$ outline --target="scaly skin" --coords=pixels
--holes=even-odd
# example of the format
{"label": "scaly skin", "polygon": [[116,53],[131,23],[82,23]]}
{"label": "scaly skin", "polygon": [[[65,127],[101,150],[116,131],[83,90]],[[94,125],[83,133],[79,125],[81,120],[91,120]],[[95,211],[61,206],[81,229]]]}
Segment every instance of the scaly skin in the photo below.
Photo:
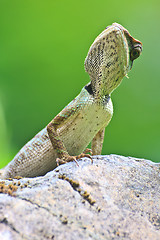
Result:
{"label": "scaly skin", "polygon": [[113,114],[113,108],[110,96],[113,90],[118,87],[124,77],[132,67],[133,60],[140,56],[142,49],[142,43],[132,37],[127,30],[117,23],[114,23],[103,31],[95,40],[91,46],[85,61],[85,71],[90,75],[91,82],[84,87],[78,96],[59,113],[48,125],[23,147],[10,163],[2,170],[1,175],[3,179],[16,176],[33,177],[43,175],[57,166],[57,162],[61,164],[66,162],[75,161],[81,157],[90,155],[83,153],[83,152],[92,140],[91,148],[94,155],[101,154],[105,128],[109,123]]}

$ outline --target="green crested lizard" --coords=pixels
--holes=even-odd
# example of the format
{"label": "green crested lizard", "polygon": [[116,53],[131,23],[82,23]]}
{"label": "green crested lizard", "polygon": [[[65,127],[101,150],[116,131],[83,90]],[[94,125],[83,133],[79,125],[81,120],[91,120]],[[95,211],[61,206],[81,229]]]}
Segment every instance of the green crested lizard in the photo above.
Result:
{"label": "green crested lizard", "polygon": [[95,155],[101,154],[105,128],[109,123],[113,114],[113,108],[111,98],[111,94],[120,84],[124,76],[127,76],[128,71],[132,68],[133,60],[139,57],[142,51],[142,43],[139,41],[133,38],[125,28],[119,24],[113,23],[112,25],[107,27],[95,40],[91,46],[85,61],[85,70],[89,75],[91,81],[81,90],[80,94],[63,109],[51,122],[21,149],[10,163],[6,167],[1,170],[1,177],[3,179],[17,176],[28,177],[33,177],[43,175],[56,167],[58,163],[62,164],[67,162],[74,161],[85,156],[92,158],[90,155],[83,152],[91,141],[92,141],[90,153],[91,151]]}

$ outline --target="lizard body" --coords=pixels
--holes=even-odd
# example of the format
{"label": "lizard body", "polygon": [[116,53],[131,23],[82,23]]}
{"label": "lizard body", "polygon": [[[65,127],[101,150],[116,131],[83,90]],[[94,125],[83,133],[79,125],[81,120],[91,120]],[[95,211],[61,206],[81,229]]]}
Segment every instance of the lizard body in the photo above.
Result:
{"label": "lizard body", "polygon": [[[101,127],[105,127],[111,119],[112,110],[112,106],[111,99],[107,98],[103,106],[97,104],[95,106],[93,96],[89,94],[87,90],[84,87],[81,92],[66,108],[72,108],[74,104],[76,106],[80,105],[78,110],[77,110],[75,115],[70,117],[66,123],[66,124],[59,127],[58,130],[59,135],[65,146],[69,154],[75,155],[79,155],[88,145],[91,141],[95,135],[100,129]],[[10,172],[14,173],[15,176],[19,175],[24,176],[31,177],[35,176],[35,171],[37,176],[42,175],[56,167],[56,161],[55,161],[57,157],[56,152],[53,148],[47,132],[47,127],[46,127],[37,134],[37,135],[24,146],[10,163],[6,168],[6,173],[5,177],[11,177]],[[97,121],[93,121],[93,115],[95,115]],[[81,123],[79,127],[79,119],[81,119]],[[33,161],[32,165],[30,162]],[[28,170],[26,173],[26,169]],[[75,140],[78,139],[78,141]]]}
{"label": "lizard body", "polygon": [[1,178],[6,178],[13,177],[18,175],[26,177],[33,177],[43,175],[56,167],[57,162],[62,163],[73,161],[81,157],[89,155],[82,153],[92,140],[92,145],[91,145],[93,154],[101,154],[105,127],[107,126],[111,119],[113,114],[113,108],[110,96],[112,91],[120,84],[123,78],[131,68],[134,60],[139,56],[142,50],[142,44],[131,36],[127,30],[117,23],[114,23],[103,31],[95,40],[91,46],[85,61],[85,71],[90,75],[91,82],[85,86],[77,97],[70,103],[41,131],[21,149],[10,163],[5,168],[1,170]]}

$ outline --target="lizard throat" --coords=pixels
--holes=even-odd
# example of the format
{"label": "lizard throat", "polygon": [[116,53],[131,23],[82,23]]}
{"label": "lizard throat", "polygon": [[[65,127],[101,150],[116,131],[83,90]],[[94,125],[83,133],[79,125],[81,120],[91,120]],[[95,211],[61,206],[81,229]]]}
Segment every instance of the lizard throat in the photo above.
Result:
{"label": "lizard throat", "polygon": [[105,96],[107,95],[108,96],[119,86],[122,81],[123,78],[126,74],[123,63],[122,64],[118,63],[118,64],[111,66],[110,64],[110,68],[108,68],[107,72],[105,71],[99,74],[97,78],[91,78],[91,82],[90,91],[92,91],[95,98],[97,99],[101,99]]}

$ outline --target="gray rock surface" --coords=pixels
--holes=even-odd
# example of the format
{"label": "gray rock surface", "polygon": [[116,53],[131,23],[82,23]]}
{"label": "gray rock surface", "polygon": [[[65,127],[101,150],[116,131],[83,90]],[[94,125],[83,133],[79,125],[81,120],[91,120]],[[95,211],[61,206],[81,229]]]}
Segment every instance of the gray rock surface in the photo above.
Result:
{"label": "gray rock surface", "polygon": [[7,192],[0,194],[0,240],[17,240],[21,239],[32,240],[50,239],[59,240],[92,240],[129,239],[136,240],[160,240],[160,165],[147,160],[133,158],[114,155],[108,156],[94,156],[92,165],[89,159],[85,158],[79,161],[79,168],[74,162],[59,166],[54,171],[50,172],[43,177],[32,178],[9,181],[9,180],[0,183],[1,188],[1,192]]}

